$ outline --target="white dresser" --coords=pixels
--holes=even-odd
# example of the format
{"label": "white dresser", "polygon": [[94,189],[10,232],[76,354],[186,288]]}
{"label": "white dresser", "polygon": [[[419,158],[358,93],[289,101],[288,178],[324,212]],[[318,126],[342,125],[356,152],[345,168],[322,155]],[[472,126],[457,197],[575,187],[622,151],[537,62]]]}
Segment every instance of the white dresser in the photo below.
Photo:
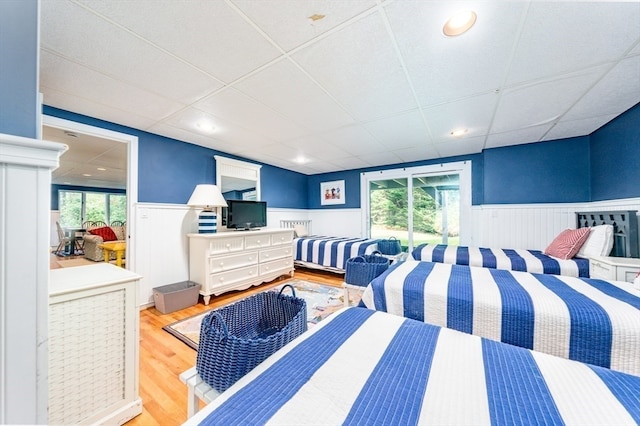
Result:
{"label": "white dresser", "polygon": [[632,282],[640,271],[640,259],[636,258],[616,257],[594,256],[589,259],[590,278],[610,280]]}
{"label": "white dresser", "polygon": [[138,394],[139,382],[139,324],[138,285],[139,275],[107,263],[50,270],[49,313],[49,409],[48,424],[123,424],[142,412],[142,402]]}
{"label": "white dresser", "polygon": [[293,275],[293,229],[264,229],[262,230],[221,232],[213,234],[188,234],[189,242],[189,279],[201,285],[200,294],[204,295],[204,303],[208,306],[211,295],[218,295],[228,291],[245,289],[249,287],[273,280],[284,274]]}

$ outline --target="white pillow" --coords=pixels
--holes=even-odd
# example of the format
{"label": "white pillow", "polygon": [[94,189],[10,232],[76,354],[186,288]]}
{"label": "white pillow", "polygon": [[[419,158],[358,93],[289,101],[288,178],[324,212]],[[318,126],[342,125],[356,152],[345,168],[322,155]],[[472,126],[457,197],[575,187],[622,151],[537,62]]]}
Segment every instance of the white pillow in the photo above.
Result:
{"label": "white pillow", "polygon": [[294,224],[294,231],[296,236],[299,237],[303,237],[308,235],[308,231],[305,226],[300,224],[296,224],[295,226]]}
{"label": "white pillow", "polygon": [[614,238],[613,233],[613,225],[599,225],[590,228],[590,233],[587,239],[576,255],[577,257],[588,258],[591,256],[608,256],[612,250]]}

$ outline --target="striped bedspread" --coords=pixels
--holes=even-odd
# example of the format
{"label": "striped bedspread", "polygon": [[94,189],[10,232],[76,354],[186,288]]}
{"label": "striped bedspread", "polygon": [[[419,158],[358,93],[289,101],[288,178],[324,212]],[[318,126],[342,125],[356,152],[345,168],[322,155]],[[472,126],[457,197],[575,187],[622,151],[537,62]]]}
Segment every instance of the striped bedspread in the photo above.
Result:
{"label": "striped bedspread", "polygon": [[377,240],[363,238],[327,237],[325,236],[306,236],[308,237],[295,238],[293,242],[294,250],[294,261],[300,261],[344,272],[346,261],[350,258],[367,254],[370,254],[377,249]]}
{"label": "striped bedspread", "polygon": [[415,260],[473,266],[538,273],[579,277],[589,277],[589,264],[588,259],[576,258],[564,260],[545,255],[542,251],[536,250],[510,249],[483,248],[459,246],[453,246],[438,244],[421,244],[412,251],[411,256]]}
{"label": "striped bedspread", "polygon": [[512,346],[447,329],[361,308],[349,308],[333,315],[273,355],[189,420],[186,425],[263,425],[413,425],[420,424],[481,425],[595,424],[612,425],[635,424],[640,421],[640,378]]}
{"label": "striped bedspread", "polygon": [[449,328],[566,358],[640,375],[640,293],[629,283],[531,273],[426,262],[407,261],[392,266],[384,273],[373,280],[365,290],[361,303],[366,307]]}

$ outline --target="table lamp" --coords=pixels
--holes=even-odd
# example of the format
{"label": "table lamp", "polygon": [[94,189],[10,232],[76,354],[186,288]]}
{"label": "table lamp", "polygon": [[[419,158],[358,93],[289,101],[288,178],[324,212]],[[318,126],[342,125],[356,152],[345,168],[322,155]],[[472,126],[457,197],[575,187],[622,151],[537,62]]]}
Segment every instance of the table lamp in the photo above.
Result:
{"label": "table lamp", "polygon": [[201,208],[204,210],[199,214],[198,225],[198,233],[217,233],[217,207],[227,207],[227,204],[218,187],[212,184],[198,184],[194,190],[187,204],[187,206]]}

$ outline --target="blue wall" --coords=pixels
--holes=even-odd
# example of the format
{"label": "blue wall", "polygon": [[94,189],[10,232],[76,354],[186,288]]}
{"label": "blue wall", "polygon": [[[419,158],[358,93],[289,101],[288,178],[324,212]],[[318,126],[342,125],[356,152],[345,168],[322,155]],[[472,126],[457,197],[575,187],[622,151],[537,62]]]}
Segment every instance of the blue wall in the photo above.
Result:
{"label": "blue wall", "polygon": [[39,47],[38,12],[38,2],[34,0],[1,0],[0,5],[0,98],[2,102],[0,109],[0,133],[32,138],[37,137],[38,97],[38,53]]}
{"label": "blue wall", "polygon": [[[136,136],[138,137],[139,158],[138,163],[138,202],[186,204],[197,183],[215,183],[216,172],[214,155],[221,155],[246,161],[250,161],[218,151],[108,122],[51,107],[45,106],[42,111],[48,115]],[[261,174],[261,198],[271,207],[306,209],[306,176],[301,174],[262,163]]]}
{"label": "blue wall", "polygon": [[591,201],[626,198],[640,197],[640,103],[593,133],[590,137],[591,160],[590,164],[592,181],[591,186]]}
{"label": "blue wall", "polygon": [[[390,165],[338,172],[327,173],[308,176],[308,198],[307,202],[310,209],[320,209],[361,208],[360,174],[364,172],[430,165],[438,164],[447,162],[472,161],[472,204],[483,204],[483,187],[484,159],[482,154],[471,154],[466,156],[460,156]],[[345,180],[345,204],[341,205],[333,205],[321,206],[320,183],[333,180]]]}
{"label": "blue wall", "polygon": [[589,137],[583,137],[484,150],[484,204],[546,203],[569,202],[585,202],[590,200],[589,147]]}

